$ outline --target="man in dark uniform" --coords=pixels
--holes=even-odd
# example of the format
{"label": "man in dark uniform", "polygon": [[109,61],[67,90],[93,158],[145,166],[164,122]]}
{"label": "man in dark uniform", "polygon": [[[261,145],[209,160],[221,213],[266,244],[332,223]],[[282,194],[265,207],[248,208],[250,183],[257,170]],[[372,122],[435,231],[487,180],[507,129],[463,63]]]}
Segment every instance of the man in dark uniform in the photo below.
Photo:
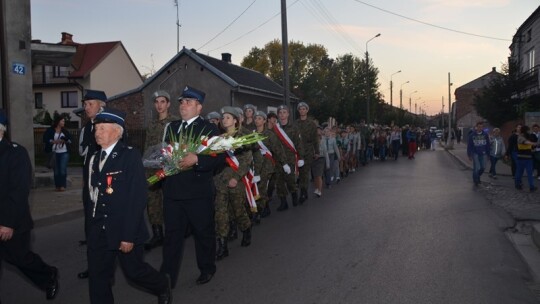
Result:
{"label": "man in dark uniform", "polygon": [[149,236],[144,218],[146,204],[147,186],[145,174],[140,152],[127,146],[120,140],[124,131],[124,113],[113,109],[105,109],[95,117],[95,135],[97,144],[102,148],[89,158],[89,181],[85,186],[88,190],[90,202],[85,211],[89,217],[87,231],[88,246],[87,254],[89,270],[89,287],[91,304],[103,304],[114,303],[111,282],[114,275],[115,263],[117,258],[127,278],[133,283],[157,295],[159,304],[166,304],[171,303],[171,295],[169,277],[159,272],[143,261],[144,243]]}
{"label": "man in dark uniform", "polygon": [[34,226],[29,207],[28,198],[32,181],[32,168],[28,154],[25,148],[15,143],[10,142],[6,136],[7,124],[7,116],[0,111],[0,214],[0,266],[3,259],[16,267],[37,286],[45,291],[47,301],[55,298],[58,291],[58,268],[47,265],[40,256],[30,251],[31,230]]}
{"label": "man in dark uniform", "polygon": [[[105,106],[107,98],[105,93],[103,91],[93,90],[85,90],[85,92],[82,100],[85,113],[88,119],[87,123],[83,127],[80,132],[79,145],[79,152],[80,156],[84,157],[83,162],[83,185],[82,198],[84,210],[88,210],[87,206],[90,204],[87,183],[88,185],[88,166],[89,158],[100,148],[96,142],[94,134],[95,130],[94,125],[94,120],[97,114],[101,112]],[[86,279],[88,276],[88,270],[85,270],[77,274],[80,279]],[[87,219],[90,219],[86,213],[85,215],[85,234],[87,229]]]}
{"label": "man in dark uniform", "polygon": [[[213,179],[213,170],[224,162],[224,153],[216,156],[207,156],[188,153],[179,164],[181,168],[192,168],[169,177],[163,180],[165,240],[163,246],[163,260],[161,271],[170,275],[172,286],[176,284],[184,248],[184,237],[188,224],[191,228],[195,240],[197,264],[201,274],[197,280],[197,284],[203,284],[210,281],[216,270],[215,262],[216,246],[216,239],[213,201],[215,194]],[[206,94],[187,85],[179,98],[179,110],[182,120],[172,122],[166,130],[166,141],[171,142],[170,134],[179,134],[184,131],[195,136],[203,135],[210,136],[218,136],[219,132],[216,125],[204,120],[200,115]]]}

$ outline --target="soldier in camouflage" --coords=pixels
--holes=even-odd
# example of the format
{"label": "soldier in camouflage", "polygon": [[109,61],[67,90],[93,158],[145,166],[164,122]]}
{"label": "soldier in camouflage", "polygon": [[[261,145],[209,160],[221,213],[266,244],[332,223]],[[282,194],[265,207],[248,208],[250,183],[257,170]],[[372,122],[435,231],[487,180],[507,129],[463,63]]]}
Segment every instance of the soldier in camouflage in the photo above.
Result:
{"label": "soldier in camouflage", "polygon": [[256,216],[267,217],[271,212],[268,204],[269,200],[268,193],[267,194],[269,180],[275,170],[276,165],[283,166],[285,163],[285,159],[283,147],[279,140],[273,132],[266,127],[267,119],[267,115],[261,111],[257,111],[254,120],[257,132],[266,138],[258,144],[258,151],[253,153],[255,175],[259,177],[258,187],[260,195],[259,201],[257,199],[258,215]]}
{"label": "soldier in camouflage", "polygon": [[304,166],[300,168],[299,180],[300,194],[299,203],[303,203],[308,197],[308,190],[311,173],[311,166],[314,160],[319,158],[319,137],[317,133],[317,125],[313,120],[308,117],[309,106],[305,102],[301,102],[296,106],[299,113],[299,117],[296,121],[302,139],[304,150]]}
{"label": "soldier in camouflage", "polygon": [[[150,122],[146,130],[146,137],[144,147],[145,151],[150,147],[163,142],[164,132],[165,128],[171,121],[178,120],[179,118],[170,114],[169,115],[170,100],[170,96],[166,91],[158,90],[152,94],[154,106],[158,116],[154,120]],[[163,200],[161,187],[161,183],[159,182],[150,187],[148,193],[147,213],[149,221],[152,226],[153,236],[145,245],[145,250],[150,250],[163,244],[164,237],[163,234]],[[147,177],[152,176],[157,170],[148,168],[146,170]]]}
{"label": "soldier in camouflage", "polygon": [[[251,242],[251,222],[245,207],[246,201],[245,187],[241,179],[247,174],[253,161],[251,147],[246,148],[242,148],[234,150],[234,156],[238,161],[238,167],[234,169],[231,165],[231,157],[228,156],[227,164],[218,169],[214,178],[214,183],[216,188],[215,213],[216,232],[218,244],[216,255],[217,260],[221,260],[229,254],[228,250],[227,239],[229,232],[229,204],[232,208],[233,214],[237,224],[243,233],[242,246],[249,246]],[[221,124],[227,136],[241,136],[246,134],[239,129],[240,125],[238,118],[238,112],[234,107],[226,106],[221,109],[222,117]]]}
{"label": "soldier in camouflage", "polygon": [[283,166],[277,168],[277,178],[276,180],[277,192],[281,202],[277,210],[282,211],[288,209],[287,196],[289,192],[291,195],[293,207],[298,205],[298,197],[296,181],[299,167],[300,169],[304,164],[304,151],[301,136],[299,130],[295,124],[289,121],[290,112],[288,107],[284,105],[278,106],[278,123],[274,126],[273,130],[279,139],[283,147],[285,153],[284,157],[285,163]]}
{"label": "soldier in camouflage", "polygon": [[253,132],[256,128],[254,121],[255,117],[254,117],[257,110],[255,106],[251,104],[245,104],[243,108],[243,113],[244,117],[243,126],[247,129]]}

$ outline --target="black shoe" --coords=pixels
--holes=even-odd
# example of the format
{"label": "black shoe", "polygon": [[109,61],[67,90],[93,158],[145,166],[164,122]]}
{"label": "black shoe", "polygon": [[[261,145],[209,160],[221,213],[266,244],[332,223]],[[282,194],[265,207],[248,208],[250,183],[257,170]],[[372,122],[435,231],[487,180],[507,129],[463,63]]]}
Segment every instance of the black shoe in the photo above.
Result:
{"label": "black shoe", "polygon": [[218,245],[216,253],[216,258],[218,261],[221,260],[229,255],[228,246],[228,244],[226,238],[219,238],[217,239]]}
{"label": "black shoe", "polygon": [[196,284],[199,285],[205,284],[209,282],[212,279],[213,275],[214,274],[201,274],[196,281]]}
{"label": "black shoe", "polygon": [[280,200],[281,198],[281,203],[279,207],[278,206],[277,211],[283,211],[288,209],[288,205],[287,201],[285,197],[281,197]]}
{"label": "black shoe", "polygon": [[152,225],[153,235],[153,236],[148,242],[144,244],[144,250],[149,251],[156,247],[164,245],[163,244],[164,238],[163,233],[163,229],[162,225]]}
{"label": "black shoe", "polygon": [[301,206],[308,198],[307,190],[306,189],[302,189],[301,192],[300,196],[299,201],[298,201]]}
{"label": "black shoe", "polygon": [[80,279],[87,279],[89,275],[88,270],[88,269],[84,271],[83,271],[79,273],[78,273],[77,277]]}
{"label": "black shoe", "polygon": [[253,214],[252,218],[252,222],[257,225],[261,223],[261,215],[258,211],[257,213]]}
{"label": "black shoe", "polygon": [[291,192],[292,202],[292,203],[295,208],[298,204],[298,196],[297,192],[293,192],[292,194]]}
{"label": "black shoe", "polygon": [[534,192],[537,191],[538,188],[536,187],[531,187],[530,190],[530,192]]}
{"label": "black shoe", "polygon": [[517,185],[514,187],[518,190],[522,190],[523,189],[522,185]]}
{"label": "black shoe", "polygon": [[261,213],[261,218],[264,218],[270,216],[271,212],[271,210],[269,206],[268,205],[264,208],[263,209]]}
{"label": "black shoe", "polygon": [[238,231],[237,226],[235,221],[230,221],[229,223],[230,227],[228,237],[227,236],[228,241],[236,240],[238,237]]}
{"label": "black shoe", "polygon": [[56,296],[58,292],[59,287],[58,278],[58,269],[55,267],[51,267],[51,276],[50,281],[46,287],[45,289],[46,293],[46,299],[49,300],[53,300]]}
{"label": "black shoe", "polygon": [[243,232],[243,237],[241,242],[241,246],[243,247],[247,247],[248,246],[251,244],[251,228],[249,228],[244,231]]}
{"label": "black shoe", "polygon": [[167,273],[166,275],[167,283],[167,287],[165,291],[162,293],[158,295],[158,304],[168,304],[172,303],[172,296],[170,280],[170,277]]}

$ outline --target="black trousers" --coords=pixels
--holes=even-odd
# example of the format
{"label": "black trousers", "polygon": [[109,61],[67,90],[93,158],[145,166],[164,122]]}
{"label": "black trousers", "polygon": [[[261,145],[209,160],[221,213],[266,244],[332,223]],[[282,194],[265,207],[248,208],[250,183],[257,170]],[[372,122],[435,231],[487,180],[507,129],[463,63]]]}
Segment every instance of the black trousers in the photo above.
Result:
{"label": "black trousers", "polygon": [[171,285],[174,287],[177,281],[184,249],[184,238],[187,227],[191,226],[195,244],[197,264],[201,274],[214,274],[216,271],[215,261],[216,247],[216,239],[214,215],[215,211],[212,197],[202,199],[190,200],[174,200],[164,197],[163,207],[165,231],[165,236],[163,248],[163,262],[161,268],[161,272],[169,274],[171,281]]}
{"label": "black trousers", "polygon": [[114,276],[115,268],[115,262],[117,257],[122,269],[127,278],[136,285],[141,287],[157,295],[165,291],[167,287],[167,280],[164,274],[159,272],[143,260],[143,254],[144,250],[142,245],[135,245],[132,251],[128,253],[123,253],[118,250],[110,250],[107,246],[106,231],[92,224],[89,231],[89,237],[87,245],[87,253],[89,276],[89,283],[90,301],[94,304],[112,304],[114,301],[112,290],[112,280]]}
{"label": "black trousers", "polygon": [[41,257],[30,250],[30,241],[31,235],[30,231],[14,234],[13,237],[7,241],[0,241],[0,265],[3,260],[15,266],[38,287],[44,290],[50,282],[52,275],[51,267],[42,260]]}

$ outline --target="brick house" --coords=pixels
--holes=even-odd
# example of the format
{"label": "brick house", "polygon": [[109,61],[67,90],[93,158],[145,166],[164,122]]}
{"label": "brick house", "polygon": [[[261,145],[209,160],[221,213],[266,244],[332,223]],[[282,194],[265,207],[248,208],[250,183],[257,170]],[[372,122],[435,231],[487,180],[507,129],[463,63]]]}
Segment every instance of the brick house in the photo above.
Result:
{"label": "brick house", "polygon": [[489,85],[490,81],[495,77],[503,76],[498,72],[494,66],[490,72],[460,87],[456,88],[455,93],[455,102],[453,106],[455,107],[455,118],[457,127],[466,130],[475,126],[476,122],[484,119],[478,115],[474,107],[474,99],[476,95],[480,95],[485,87]]}
{"label": "brick house", "polygon": [[[172,103],[170,111],[178,116],[178,98],[186,84],[207,93],[202,114],[204,115],[212,111],[218,111],[221,107],[228,105],[241,107],[249,103],[255,105],[260,110],[267,112],[276,111],[277,107],[283,103],[283,87],[259,72],[238,66],[231,63],[231,55],[227,53],[222,54],[222,58],[218,59],[184,48],[159,70],[141,85],[131,90],[118,95],[109,97],[108,106],[127,112],[126,125],[127,129],[144,129],[156,116],[153,106],[152,93],[158,90],[165,90],[171,95]],[[299,100],[291,93],[291,103],[295,104]]]}

